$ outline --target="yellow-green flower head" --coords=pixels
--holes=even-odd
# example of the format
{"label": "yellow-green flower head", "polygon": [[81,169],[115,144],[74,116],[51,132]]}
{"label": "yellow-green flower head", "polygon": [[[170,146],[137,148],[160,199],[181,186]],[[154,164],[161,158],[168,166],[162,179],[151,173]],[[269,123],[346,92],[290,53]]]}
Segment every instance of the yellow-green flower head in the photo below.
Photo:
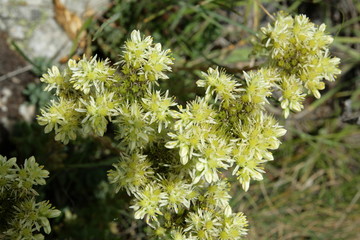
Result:
{"label": "yellow-green flower head", "polygon": [[133,195],[143,186],[149,182],[150,178],[154,175],[154,171],[151,167],[151,163],[147,160],[146,156],[139,153],[134,153],[129,156],[125,156],[121,158],[120,163],[114,164],[115,170],[110,170],[108,174],[109,180],[112,183],[116,185],[116,192],[117,192],[124,187],[129,195]]}
{"label": "yellow-green flower head", "polygon": [[138,30],[134,30],[131,34],[131,39],[127,41],[126,40],[124,52],[122,56],[123,60],[119,61],[118,64],[122,65],[122,72],[129,77],[129,81],[136,81],[143,82],[145,81],[151,84],[157,84],[157,79],[168,79],[168,76],[164,73],[171,70],[171,65],[173,64],[173,60],[170,56],[170,50],[163,50],[160,43],[153,44],[150,36],[143,38]]}
{"label": "yellow-green flower head", "polygon": [[230,100],[234,100],[236,96],[237,92],[241,91],[240,87],[241,85],[233,79],[222,70],[219,71],[218,67],[214,69],[210,67],[206,73],[202,71],[203,79],[197,81],[197,86],[206,88],[206,99],[210,99],[215,94],[215,101],[221,99],[226,106]]}
{"label": "yellow-green flower head", "polygon": [[79,129],[81,114],[75,110],[77,106],[76,102],[62,98],[60,97],[58,101],[52,100],[50,105],[45,109],[41,109],[41,116],[36,117],[40,125],[46,125],[45,130],[46,133],[54,130],[56,135],[55,136],[55,140],[60,141],[66,144],[71,140],[75,140]]}
{"label": "yellow-green flower head", "polygon": [[103,136],[107,128],[107,124],[111,119],[112,116],[116,116],[119,112],[115,109],[119,106],[119,102],[114,98],[114,92],[109,92],[107,91],[100,95],[96,95],[95,98],[91,96],[87,99],[80,98],[80,103],[83,105],[75,110],[85,115],[81,121],[82,129],[84,134],[93,133],[99,136]]}
{"label": "yellow-green flower head", "polygon": [[227,215],[223,217],[222,222],[222,229],[219,235],[219,240],[238,240],[243,239],[243,237],[247,234],[247,230],[248,222],[245,215],[242,213],[233,213],[228,216]]}
{"label": "yellow-green flower head", "polygon": [[166,195],[162,190],[159,184],[152,182],[153,183],[146,184],[146,186],[135,193],[136,200],[134,204],[130,208],[134,209],[135,213],[134,215],[135,219],[145,219],[147,223],[151,224],[150,221],[158,222],[158,216],[163,214],[160,209],[161,209],[160,205],[163,199],[165,199]]}
{"label": "yellow-green flower head", "polygon": [[131,38],[125,42],[125,49],[123,57],[123,61],[128,65],[132,66],[134,69],[138,69],[146,60],[144,59],[146,55],[146,50],[151,47],[153,40],[151,36],[149,36],[143,39],[139,30],[133,30],[131,34]]}
{"label": "yellow-green flower head", "polygon": [[48,69],[48,73],[43,75],[40,79],[43,82],[47,83],[46,88],[45,86],[45,91],[51,91],[52,89],[56,89],[58,93],[59,89],[60,91],[60,86],[62,86],[63,85],[65,81],[64,77],[60,72],[58,68],[59,67],[54,66],[50,69]]}
{"label": "yellow-green flower head", "polygon": [[229,196],[230,187],[230,183],[225,180],[220,180],[208,186],[204,195],[206,203],[208,206],[212,206],[216,207],[221,208],[229,207],[229,201],[231,198],[230,194]]}
{"label": "yellow-green flower head", "polygon": [[305,98],[306,94],[303,93],[303,87],[299,79],[297,79],[294,75],[290,75],[288,78],[284,78],[280,83],[280,87],[282,94],[282,95],[279,99],[280,102],[281,100],[281,106],[283,110],[284,108],[284,117],[287,118],[291,110],[300,112],[303,108],[303,104],[302,103]]}
{"label": "yellow-green flower head", "polygon": [[37,192],[32,188],[36,185],[45,185],[45,178],[47,178],[50,173],[46,170],[36,162],[34,157],[31,157],[25,160],[23,167],[19,167],[16,162],[16,158],[7,159],[7,158],[0,155],[0,194],[11,193],[9,196],[11,195],[19,197],[24,197],[28,195],[37,195]]}
{"label": "yellow-green flower head", "polygon": [[183,165],[187,164],[189,160],[191,160],[194,154],[194,147],[191,143],[196,141],[196,145],[198,142],[196,138],[194,139],[190,138],[194,135],[189,131],[187,132],[181,133],[177,133],[177,134],[169,132],[167,136],[170,136],[172,140],[167,142],[164,147],[171,149],[175,148],[179,148],[179,151],[180,161]]}
{"label": "yellow-green flower head", "polygon": [[[200,145],[199,150],[200,154],[199,154],[197,163],[196,164],[196,171],[202,174],[197,174],[198,178],[203,176],[208,183],[217,182],[219,179],[218,172],[220,168],[227,169],[233,161],[230,156],[232,150],[232,146],[225,140],[221,138],[209,138],[205,144]],[[195,180],[196,183],[199,180]]]}
{"label": "yellow-green flower head", "polygon": [[145,78],[152,82],[152,81],[156,81],[155,82],[159,79],[168,79],[168,76],[163,72],[167,71],[171,71],[171,67],[169,66],[173,64],[173,63],[172,59],[168,56],[170,54],[170,50],[162,50],[161,43],[156,43],[153,48],[149,48],[147,54],[146,58],[147,60],[144,65],[141,71],[140,70],[140,74],[144,74]]}
{"label": "yellow-green flower head", "polygon": [[217,239],[219,232],[221,224],[219,221],[218,217],[213,214],[213,213],[209,211],[203,210],[199,208],[197,211],[191,212],[189,213],[187,219],[186,217],[186,222],[188,226],[185,230],[185,231],[189,231],[191,233],[199,239]]}
{"label": "yellow-green flower head", "polygon": [[112,122],[116,123],[119,128],[117,139],[121,140],[121,144],[126,146],[130,153],[138,149],[142,149],[148,144],[151,139],[151,135],[154,133],[154,129],[150,125],[148,119],[139,103],[135,102],[127,103],[121,104],[118,110],[119,114],[117,118]]}
{"label": "yellow-green flower head", "polygon": [[167,142],[165,146],[170,149],[175,148],[179,148],[179,152],[180,158],[181,163],[185,165],[195,155],[194,150],[200,148],[201,143],[203,143],[208,136],[211,131],[212,126],[216,124],[214,119],[216,115],[215,111],[204,98],[198,98],[194,101],[188,103],[185,109],[179,107],[180,112],[174,116],[177,120],[174,125],[175,132],[170,132],[167,134],[171,137],[172,141]]}
{"label": "yellow-green flower head", "polygon": [[251,179],[258,180],[262,180],[263,178],[262,173],[264,173],[263,164],[267,161],[273,160],[273,155],[269,150],[277,149],[280,144],[279,137],[283,136],[287,131],[280,126],[279,126],[273,117],[272,117],[261,112],[251,117],[248,122],[240,123],[236,130],[240,137],[240,141],[236,141],[236,147],[233,152],[235,163],[235,167],[232,173],[237,176],[244,190],[248,190]]}
{"label": "yellow-green flower head", "polygon": [[241,101],[256,104],[263,104],[268,103],[267,97],[271,96],[271,92],[272,82],[265,78],[264,77],[261,71],[252,71],[248,73],[244,72],[245,79],[246,83],[246,86],[245,91],[241,97]]}
{"label": "yellow-green flower head", "polygon": [[187,236],[183,231],[184,230],[178,229],[174,229],[172,230],[171,230],[170,234],[171,240],[195,240],[196,238],[191,236]]}
{"label": "yellow-green flower head", "polygon": [[88,61],[85,57],[77,63],[73,60],[70,60],[68,64],[69,67],[72,72],[72,77],[71,75],[70,81],[73,85],[74,89],[82,91],[85,94],[89,94],[90,91],[101,92],[105,90],[105,86],[110,86],[116,81],[113,77],[116,70],[110,67],[107,59],[104,61],[96,60],[96,55],[89,60]]}
{"label": "yellow-green flower head", "polygon": [[163,128],[167,128],[169,123],[170,123],[172,118],[175,114],[173,110],[170,110],[170,107],[177,105],[173,100],[173,99],[168,97],[169,92],[167,90],[164,95],[162,97],[160,91],[156,91],[154,92],[149,92],[143,99],[142,98],[144,107],[147,112],[145,115],[148,115],[150,118],[150,123],[158,123],[158,130],[159,134],[161,132]]}
{"label": "yellow-green flower head", "polygon": [[192,197],[192,190],[193,192],[191,185],[186,183],[186,182],[177,176],[173,175],[175,176],[172,176],[168,179],[162,179],[161,182],[162,188],[165,194],[163,199],[161,201],[161,206],[163,206],[170,210],[172,210],[176,213],[178,213],[180,208],[181,209],[185,209],[183,208],[189,209],[190,207],[190,201]]}
{"label": "yellow-green flower head", "polygon": [[[203,98],[198,98],[194,100],[196,101],[191,101],[191,102],[187,104],[186,109],[182,110],[182,115],[180,115],[180,118],[175,127],[180,129],[180,122],[184,127],[184,125],[191,124],[199,125],[200,124],[214,124],[216,123],[214,119],[215,119],[216,113],[210,104]],[[187,124],[186,120],[190,121]]]}

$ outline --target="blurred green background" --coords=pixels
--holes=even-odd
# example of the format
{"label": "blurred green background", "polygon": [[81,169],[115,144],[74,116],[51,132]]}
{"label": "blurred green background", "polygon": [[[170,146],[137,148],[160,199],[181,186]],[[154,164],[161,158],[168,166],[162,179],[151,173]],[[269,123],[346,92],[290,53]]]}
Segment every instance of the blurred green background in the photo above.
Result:
{"label": "blurred green background", "polygon": [[[241,77],[243,71],[259,68],[262,62],[251,54],[258,30],[272,20],[268,15],[282,10],[292,14],[305,13],[315,24],[326,23],[328,32],[334,36],[332,54],[340,58],[342,73],[335,82],[328,84],[320,99],[307,98],[304,112],[293,114],[285,121],[279,108],[268,108],[288,130],[281,146],[275,153],[275,160],[267,164],[265,178],[260,182],[252,182],[249,192],[245,193],[237,182],[233,181],[231,205],[235,211],[243,211],[250,221],[248,239],[360,239],[360,128],[360,2],[355,0],[297,1],[244,0],[240,1],[212,0],[196,1],[113,0],[105,13],[100,17],[86,19],[83,29],[87,31],[84,52],[88,55],[97,55],[102,58],[109,58],[115,63],[121,53],[121,46],[134,28],[147,35],[152,35],[155,41],[172,50],[175,61],[169,80],[161,84],[162,89],[169,89],[180,104],[202,93],[195,84],[201,72],[212,66],[220,66],[237,77]],[[0,146],[1,154],[24,159],[33,156],[51,172],[47,185],[39,190],[41,199],[46,199],[63,212],[62,216],[52,221],[52,234],[46,239],[146,239],[147,226],[143,222],[134,220],[129,205],[130,199],[125,192],[114,195],[112,186],[107,183],[106,172],[116,160],[117,151],[111,141],[111,137],[80,139],[65,146],[53,140],[53,134],[44,134],[42,128],[35,121],[31,124],[22,122],[16,124],[11,135],[7,137],[6,146]],[[36,106],[37,112],[51,97],[41,91],[41,84],[30,83],[24,93],[30,103]],[[41,75],[45,68],[40,63],[35,74]]]}

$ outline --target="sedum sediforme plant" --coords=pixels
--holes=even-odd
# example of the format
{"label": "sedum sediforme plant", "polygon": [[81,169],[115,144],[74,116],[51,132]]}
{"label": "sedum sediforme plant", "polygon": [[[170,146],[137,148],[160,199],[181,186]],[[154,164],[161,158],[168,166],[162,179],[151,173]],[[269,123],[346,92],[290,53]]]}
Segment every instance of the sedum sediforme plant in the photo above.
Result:
{"label": "sedum sediforme plant", "polygon": [[17,163],[15,158],[8,159],[0,155],[0,239],[19,240],[37,240],[44,239],[44,235],[40,232],[41,228],[47,234],[49,234],[51,230],[48,218],[53,218],[60,215],[60,211],[53,208],[48,201],[36,202],[35,198],[38,194],[33,188],[33,186],[45,184],[45,180],[48,176],[49,172],[43,169],[43,166],[39,166],[34,157],[27,158],[21,168]]}
{"label": "sedum sediforme plant", "polygon": [[260,47],[267,57],[266,63],[256,71],[244,72],[244,79],[237,79],[218,68],[209,68],[197,82],[197,86],[205,88],[205,96],[196,98],[183,106],[178,105],[173,97],[157,88],[159,80],[165,80],[173,62],[170,50],[163,50],[159,43],[153,43],[152,37],[142,37],[139,31],[134,30],[125,45],[119,62],[112,66],[107,60],[100,60],[95,57],[78,61],[70,60],[63,72],[54,66],[41,80],[48,84],[46,90],[55,89],[56,98],[38,115],[38,123],[45,126],[45,132],[54,131],[56,140],[66,143],[80,136],[94,135],[103,136],[110,122],[115,128],[114,139],[120,152],[119,161],[108,174],[109,181],[115,185],[117,191],[124,189],[129,195],[133,196],[132,208],[136,219],[144,219],[153,229],[153,237],[159,239],[241,239],[246,235],[248,223],[243,213],[233,213],[229,204],[231,197],[229,193],[230,185],[228,178],[232,175],[238,179],[245,191],[249,189],[250,181],[263,179],[264,163],[273,160],[272,150],[279,148],[280,138],[287,132],[265,108],[274,90],[281,93],[280,101],[286,118],[291,110],[298,111],[302,110],[302,102],[308,93],[320,97],[319,90],[324,88],[323,78],[332,81],[340,71],[337,67],[340,59],[330,57],[328,48],[333,38],[325,33],[325,25],[316,26],[303,15],[293,17],[279,14],[275,22],[264,28]]}

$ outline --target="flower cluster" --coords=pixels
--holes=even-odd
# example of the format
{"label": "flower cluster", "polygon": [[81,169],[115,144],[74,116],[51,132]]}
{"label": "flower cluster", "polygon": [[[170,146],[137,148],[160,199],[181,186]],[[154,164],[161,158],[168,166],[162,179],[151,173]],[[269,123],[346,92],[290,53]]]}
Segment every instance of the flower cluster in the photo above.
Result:
{"label": "flower cluster", "polygon": [[[169,50],[162,50],[160,43],[153,44],[151,36],[143,38],[137,30],[131,32],[131,37],[125,44],[122,58],[117,64],[118,72],[105,61],[99,61],[93,58],[88,61],[84,59],[79,62],[70,61],[67,68],[62,73],[55,67],[43,79],[48,85],[48,90],[55,88],[58,96],[38,118],[40,124],[45,125],[46,133],[54,129],[57,139],[66,143],[81,133],[103,136],[110,121],[115,129],[115,139],[120,150],[119,162],[108,172],[109,181],[116,185],[116,191],[123,189],[134,198],[131,208],[135,211],[135,218],[144,219],[154,229],[153,234],[155,239],[240,239],[246,234],[247,220],[243,213],[233,213],[229,204],[230,197],[230,184],[226,177],[236,176],[245,191],[249,190],[250,180],[262,180],[264,171],[264,163],[273,160],[272,150],[279,148],[280,139],[287,131],[278,124],[274,117],[267,113],[265,107],[274,90],[281,89],[283,93],[281,99],[286,115],[292,110],[301,110],[304,96],[302,86],[309,87],[314,85],[314,78],[301,79],[301,74],[310,74],[319,64],[317,80],[321,77],[332,80],[338,72],[334,59],[328,57],[326,48],[330,42],[328,36],[317,32],[324,32],[322,26],[318,29],[310,23],[306,26],[302,26],[298,35],[294,35],[295,22],[304,23],[303,17],[299,16],[292,20],[288,17],[280,17],[274,25],[285,34],[281,37],[270,34],[266,46],[271,51],[270,62],[267,66],[256,71],[244,73],[245,80],[239,80],[216,68],[209,68],[196,83],[207,90],[204,97],[198,97],[184,106],[178,105],[168,92],[164,93],[156,89],[159,80],[168,78],[166,72],[171,70],[172,60]],[[323,39],[324,43],[316,43],[310,52],[300,49],[308,38],[301,35],[304,30],[313,32],[312,38]],[[297,61],[296,67],[291,69],[280,65],[281,58],[287,62]],[[274,39],[283,39],[280,45]],[[315,65],[306,63],[303,57]],[[331,72],[328,67],[334,63]]]}
{"label": "flower cluster", "polygon": [[157,84],[158,79],[168,79],[168,76],[164,73],[167,71],[171,71],[170,65],[174,64],[170,55],[170,50],[162,50],[162,47],[160,43],[153,44],[153,40],[150,36],[143,38],[138,30],[134,30],[131,34],[131,40],[126,41],[122,57],[122,60],[117,63],[122,66],[120,71],[124,74],[122,82],[124,86],[122,90],[122,94],[130,93],[126,95],[129,98],[143,94],[150,87],[154,84]]}
{"label": "flower cluster", "polygon": [[40,232],[42,228],[46,234],[49,234],[51,230],[48,218],[53,218],[60,215],[60,211],[53,208],[47,201],[37,202],[34,200],[37,193],[32,187],[36,185],[45,185],[45,178],[48,177],[48,171],[42,169],[43,167],[38,165],[33,157],[25,160],[23,167],[18,166],[15,158],[7,159],[0,155],[0,238],[3,239],[44,239],[44,236]]}
{"label": "flower cluster", "polygon": [[281,106],[284,110],[285,118],[289,115],[290,110],[299,111],[303,108],[302,102],[307,93],[312,93],[317,99],[321,96],[319,90],[323,90],[325,86],[323,79],[330,81],[334,81],[337,74],[341,74],[338,66],[341,59],[329,56],[329,46],[332,42],[333,38],[325,32],[325,24],[317,26],[313,23],[304,15],[297,15],[294,18],[283,13],[279,13],[275,22],[261,29],[263,34],[263,47],[268,53],[268,65],[277,70],[280,78],[276,83],[282,93],[280,100]]}
{"label": "flower cluster", "polygon": [[114,77],[115,68],[110,67],[107,60],[103,61],[97,60],[96,56],[88,60],[84,58],[78,62],[74,60],[70,60],[66,69],[62,72],[55,66],[50,69],[40,80],[48,84],[45,90],[49,91],[56,88],[55,95],[59,97],[50,103],[47,108],[41,110],[41,116],[37,117],[40,125],[45,125],[45,132],[49,132],[53,130],[56,134],[55,139],[61,141],[66,144],[71,140],[75,140],[77,136],[92,133],[102,136],[106,130],[107,124],[116,113],[115,108],[119,105],[120,99],[119,95],[112,91],[108,91],[108,89],[115,88],[121,83]]}

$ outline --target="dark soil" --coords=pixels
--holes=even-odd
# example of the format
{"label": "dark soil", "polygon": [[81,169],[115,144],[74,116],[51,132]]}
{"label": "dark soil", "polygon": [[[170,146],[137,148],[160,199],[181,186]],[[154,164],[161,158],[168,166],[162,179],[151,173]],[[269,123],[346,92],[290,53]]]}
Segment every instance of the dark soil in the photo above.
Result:
{"label": "dark soil", "polygon": [[[22,120],[23,118],[19,111],[20,105],[26,101],[26,97],[24,96],[23,91],[29,83],[35,81],[36,77],[29,71],[4,79],[0,83],[0,152],[1,154],[7,151],[8,146],[6,144],[12,127],[16,121]],[[15,51],[10,48],[7,39],[7,35],[0,31],[0,77],[22,68],[28,65],[22,57]]]}

